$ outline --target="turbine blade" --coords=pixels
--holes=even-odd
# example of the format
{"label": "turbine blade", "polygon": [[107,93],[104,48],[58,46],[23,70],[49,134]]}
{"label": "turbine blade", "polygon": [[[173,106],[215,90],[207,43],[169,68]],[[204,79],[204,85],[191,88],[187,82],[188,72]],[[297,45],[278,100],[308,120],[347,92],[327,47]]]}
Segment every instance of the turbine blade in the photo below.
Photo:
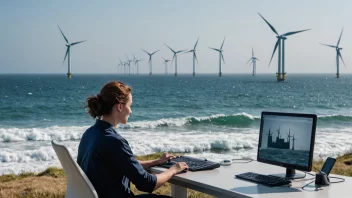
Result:
{"label": "turbine blade", "polygon": [[187,50],[180,50],[175,53],[178,53],[183,52]]}
{"label": "turbine blade", "polygon": [[163,57],[161,57],[164,59],[165,62],[167,60]]}
{"label": "turbine blade", "polygon": [[175,53],[172,60],[171,63],[172,64],[175,58],[176,54]]}
{"label": "turbine blade", "polygon": [[194,50],[195,50],[199,40],[199,36],[193,49]]}
{"label": "turbine blade", "polygon": [[221,56],[224,63],[225,65],[225,62],[223,54],[221,52]]}
{"label": "turbine blade", "polygon": [[170,48],[169,46],[165,44],[173,53],[177,53],[172,49],[171,50],[171,46]]}
{"label": "turbine blade", "polygon": [[320,43],[322,45],[334,48],[336,48],[336,46],[324,44]]}
{"label": "turbine blade", "polygon": [[192,50],[188,50],[190,51],[186,51],[183,53],[189,53],[194,51]]}
{"label": "turbine blade", "polygon": [[311,29],[304,29],[306,30],[295,31],[286,33],[281,36],[288,36],[302,32],[310,30]]}
{"label": "turbine blade", "polygon": [[75,42],[69,45],[71,45],[72,46],[86,41],[86,40],[83,41]]}
{"label": "turbine blade", "polygon": [[159,51],[161,50],[157,50],[150,55],[153,55]]}
{"label": "turbine blade", "polygon": [[269,65],[270,66],[272,59],[279,44],[280,40],[281,39],[278,39],[275,45],[274,52],[273,50],[272,56],[270,60]]}
{"label": "turbine blade", "polygon": [[209,48],[214,50],[220,52],[220,50],[213,48],[209,47]]}
{"label": "turbine blade", "polygon": [[338,55],[341,59],[344,65],[345,66],[346,66],[342,57],[342,55],[340,51],[338,49]]}
{"label": "turbine blade", "polygon": [[343,31],[343,28],[342,30],[338,41],[337,46],[338,47],[340,42]]}
{"label": "turbine blade", "polygon": [[146,51],[147,50],[141,49],[141,50],[143,51],[149,55],[151,54]]}
{"label": "turbine blade", "polygon": [[221,51],[224,44],[224,42],[226,38],[226,36],[225,36],[222,44],[220,49]]}
{"label": "turbine blade", "polygon": [[251,58],[245,63],[247,64],[253,59]]}
{"label": "turbine blade", "polygon": [[250,67],[253,63],[253,61],[252,61],[249,66]]}
{"label": "turbine blade", "polygon": [[62,31],[58,25],[58,27],[65,40],[68,45],[69,43],[68,39],[67,39]]}
{"label": "turbine blade", "polygon": [[133,58],[136,60],[134,53],[131,54],[133,54]]}
{"label": "turbine blade", "polygon": [[66,52],[63,63],[62,64],[64,63],[67,56],[69,52],[69,48],[68,46]]}
{"label": "turbine blade", "polygon": [[279,35],[275,29],[260,13],[258,13],[261,17],[267,24],[276,35]]}
{"label": "turbine blade", "polygon": [[254,58],[259,61],[261,61],[257,58]]}
{"label": "turbine blade", "polygon": [[254,53],[253,46],[252,47],[252,57],[254,57]]}
{"label": "turbine blade", "polygon": [[199,63],[195,52],[194,51],[194,56],[198,65],[199,65]]}

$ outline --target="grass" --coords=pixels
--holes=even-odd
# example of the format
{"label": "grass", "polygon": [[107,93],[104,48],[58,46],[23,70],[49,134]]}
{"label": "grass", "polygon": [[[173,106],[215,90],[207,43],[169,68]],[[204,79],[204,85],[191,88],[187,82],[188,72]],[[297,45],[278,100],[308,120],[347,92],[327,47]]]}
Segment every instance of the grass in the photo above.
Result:
{"label": "grass", "polygon": [[[55,198],[65,198],[65,192],[66,184],[65,175],[63,169],[50,167],[46,170],[42,172],[37,174],[31,173],[24,173],[17,175],[12,174],[0,176],[0,198],[38,198],[42,197]],[[352,178],[352,153],[349,153],[342,156],[338,157],[334,167],[331,173],[340,175],[351,176]],[[209,195],[192,190],[188,190],[188,197],[193,198],[198,198],[202,197],[207,198],[214,197]],[[154,192],[158,194],[170,195],[170,190],[171,188],[169,183],[164,184],[164,185]],[[149,160],[159,158],[161,155],[161,153],[151,154],[152,155],[140,156],[136,159],[143,160]],[[317,161],[313,164],[315,168],[320,170],[324,162],[325,161]],[[136,194],[143,193],[136,189],[132,184],[131,186],[132,191]]]}

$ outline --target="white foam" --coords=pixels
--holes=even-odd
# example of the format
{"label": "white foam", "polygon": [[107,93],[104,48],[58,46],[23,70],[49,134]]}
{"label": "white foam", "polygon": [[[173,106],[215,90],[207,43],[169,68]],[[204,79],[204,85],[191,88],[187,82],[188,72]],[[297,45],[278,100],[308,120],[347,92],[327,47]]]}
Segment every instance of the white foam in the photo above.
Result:
{"label": "white foam", "polygon": [[[164,132],[149,130],[136,131],[128,129],[120,130],[120,134],[127,139],[135,155],[143,155],[158,152],[179,152],[198,157],[204,157],[210,160],[219,161],[222,159],[241,158],[255,158],[257,153],[258,139],[258,129],[245,128],[247,129],[233,129],[233,132],[225,131],[205,131],[168,131]],[[73,158],[76,160],[79,141],[79,139],[87,127],[50,127],[43,129],[20,129],[6,132],[6,136],[0,131],[0,138],[3,142],[6,138],[12,140],[9,142],[1,143],[0,150],[0,175],[8,173],[20,173],[26,171],[37,172],[45,170],[49,166],[61,166],[52,148],[49,140],[54,139],[58,140],[68,147]],[[340,129],[332,128],[319,128],[316,135],[314,159],[324,159],[328,156],[334,157],[347,152],[351,152],[352,148],[350,144],[352,137],[352,128],[346,128]],[[25,141],[29,139],[39,140],[41,141]],[[17,142],[10,142],[17,139]]]}
{"label": "white foam", "polygon": [[83,133],[88,127],[89,126],[83,126],[77,127],[79,126],[66,127],[52,126],[54,127],[40,128],[0,128],[0,142],[10,142],[33,141],[42,141],[57,140],[61,141],[70,140],[79,140],[81,137]]}

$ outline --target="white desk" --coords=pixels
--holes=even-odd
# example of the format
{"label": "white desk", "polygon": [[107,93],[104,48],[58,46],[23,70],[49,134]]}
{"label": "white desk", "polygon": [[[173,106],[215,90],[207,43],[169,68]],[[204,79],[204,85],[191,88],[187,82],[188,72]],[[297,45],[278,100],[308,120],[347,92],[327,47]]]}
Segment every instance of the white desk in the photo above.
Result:
{"label": "white desk", "polygon": [[[249,163],[235,163],[230,166],[222,166],[216,169],[208,171],[190,172],[179,174],[175,176],[169,181],[172,185],[172,196],[176,198],[182,198],[187,196],[187,188],[195,190],[218,197],[238,197],[283,198],[281,197],[290,198],[325,198],[329,197],[338,198],[352,198],[352,177],[337,176],[344,178],[346,182],[333,184],[327,187],[323,187],[316,191],[315,192],[314,183],[303,190],[300,188],[304,185],[313,180],[306,180],[314,177],[307,174],[306,178],[292,181],[292,187],[269,187],[235,178],[234,175],[246,172],[253,172],[263,174],[274,174],[285,173],[285,168],[266,164],[254,161]],[[151,168],[151,170],[157,173],[163,172],[164,168],[156,167]],[[334,177],[338,175],[330,175]],[[331,181],[335,181],[335,179],[331,179]]]}

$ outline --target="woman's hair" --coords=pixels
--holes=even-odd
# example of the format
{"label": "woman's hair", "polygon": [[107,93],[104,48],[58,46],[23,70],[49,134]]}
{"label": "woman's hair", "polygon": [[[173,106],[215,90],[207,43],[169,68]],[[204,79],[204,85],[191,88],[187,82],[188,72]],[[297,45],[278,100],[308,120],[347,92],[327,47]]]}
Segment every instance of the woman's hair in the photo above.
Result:
{"label": "woman's hair", "polygon": [[107,115],[111,113],[112,111],[112,107],[116,104],[126,104],[129,99],[129,95],[132,91],[130,87],[127,85],[121,82],[116,81],[112,81],[104,85],[105,86],[101,89],[100,93],[95,96],[89,96],[86,100],[86,104],[85,108],[87,108],[89,113],[91,117],[95,118],[99,118],[103,115]]}

